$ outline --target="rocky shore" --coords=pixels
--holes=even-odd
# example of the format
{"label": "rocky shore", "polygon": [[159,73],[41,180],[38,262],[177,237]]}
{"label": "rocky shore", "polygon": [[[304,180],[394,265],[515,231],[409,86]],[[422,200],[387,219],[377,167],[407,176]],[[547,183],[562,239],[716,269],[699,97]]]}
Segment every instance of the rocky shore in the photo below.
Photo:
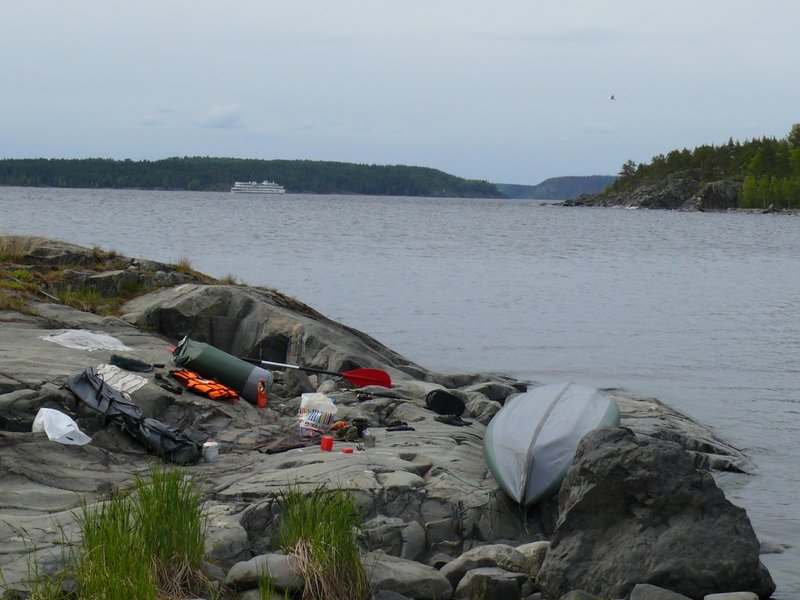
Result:
{"label": "rocky shore", "polygon": [[[715,482],[712,472],[747,472],[748,459],[709,430],[652,398],[635,398],[618,390],[609,390],[622,411],[621,427],[596,431],[584,438],[558,496],[525,511],[505,496],[488,471],[482,453],[483,431],[507,398],[537,383],[517,381],[499,373],[439,374],[417,365],[361,332],[331,320],[299,302],[270,289],[219,283],[183,267],[117,256],[111,269],[92,270],[98,251],[42,238],[0,237],[4,290],[14,293],[23,272],[61,269],[61,283],[112,297],[131,290],[142,290],[109,317],[56,303],[52,288],[27,289],[23,304],[6,302],[0,313],[0,561],[3,578],[10,589],[23,589],[33,563],[46,572],[60,568],[65,540],[78,541],[74,512],[83,502],[96,503],[146,470],[152,458],[135,441],[79,402],[65,384],[69,377],[110,362],[112,353],[162,367],[140,374],[147,381],[129,396],[147,417],[162,420],[198,441],[217,440],[219,459],[184,467],[202,486],[208,517],[206,570],[240,598],[257,598],[257,569],[267,567],[279,589],[302,589],[303,575],[272,546],[279,513],[275,494],[289,485],[311,490],[322,484],[351,491],[362,515],[361,544],[375,599],[518,598],[734,599],[769,598],[776,587],[759,558],[759,545],[745,510],[730,503]],[[357,394],[341,378],[278,370],[265,409],[245,402],[219,402],[188,393],[177,394],[159,385],[172,366],[169,347],[186,335],[232,354],[305,365],[337,373],[359,368],[380,368],[392,375],[392,390],[366,389],[398,397]],[[332,452],[297,442],[299,395],[322,390],[337,400],[337,419],[365,418],[375,436],[374,447],[338,439]],[[85,446],[61,445],[30,429],[41,407],[55,408],[71,416],[93,441]],[[433,389],[444,389],[464,399],[466,426],[438,422],[422,400]],[[117,340],[125,350],[68,348],[43,338],[62,330],[96,331]]]}
{"label": "rocky shore", "polygon": [[659,181],[642,185],[629,190],[605,194],[584,194],[575,199],[564,202],[563,206],[587,206],[659,209],[690,211],[723,211],[736,209],[742,183],[737,181],[724,180],[706,183],[702,182],[700,170],[688,170],[671,174]]}

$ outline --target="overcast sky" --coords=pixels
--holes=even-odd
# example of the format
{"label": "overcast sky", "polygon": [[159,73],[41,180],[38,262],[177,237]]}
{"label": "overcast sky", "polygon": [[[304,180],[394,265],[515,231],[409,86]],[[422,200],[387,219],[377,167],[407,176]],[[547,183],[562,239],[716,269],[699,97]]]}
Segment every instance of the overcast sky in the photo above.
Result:
{"label": "overcast sky", "polygon": [[464,177],[500,182],[535,184],[555,175],[616,174],[627,159],[643,162],[674,149],[765,136],[784,137],[800,118],[800,0],[669,0],[544,0],[226,0],[0,0],[0,113],[0,158],[130,158],[135,160],[197,155],[271,159],[303,159],[426,166]]}

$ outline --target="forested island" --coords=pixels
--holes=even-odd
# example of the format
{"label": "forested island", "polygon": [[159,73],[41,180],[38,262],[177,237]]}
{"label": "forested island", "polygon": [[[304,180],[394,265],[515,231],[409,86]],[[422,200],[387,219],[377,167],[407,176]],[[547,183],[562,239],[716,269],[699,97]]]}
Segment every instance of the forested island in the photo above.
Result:
{"label": "forested island", "polygon": [[655,156],[650,163],[637,164],[629,160],[623,165],[618,178],[601,194],[581,197],[565,204],[570,205],[591,205],[698,210],[745,209],[778,210],[800,210],[800,123],[793,125],[788,135],[781,139],[765,137],[741,142],[731,139],[724,145],[703,145],[691,150],[677,150]]}
{"label": "forested island", "polygon": [[173,157],[160,160],[66,159],[0,159],[0,185],[78,188],[113,188],[212,191],[229,191],[233,182],[272,180],[284,186],[288,192],[329,194],[334,193],[375,195],[496,198],[504,196],[493,183],[461,178],[431,168],[396,165],[371,165],[324,161],[296,160],[270,160],[200,157]]}
{"label": "forested island", "polygon": [[592,175],[590,176],[564,176],[549,178],[536,185],[504,184],[500,183],[496,184],[499,190],[507,197],[513,199],[570,200],[582,194],[596,194],[602,192],[617,179],[617,176],[607,175]]}

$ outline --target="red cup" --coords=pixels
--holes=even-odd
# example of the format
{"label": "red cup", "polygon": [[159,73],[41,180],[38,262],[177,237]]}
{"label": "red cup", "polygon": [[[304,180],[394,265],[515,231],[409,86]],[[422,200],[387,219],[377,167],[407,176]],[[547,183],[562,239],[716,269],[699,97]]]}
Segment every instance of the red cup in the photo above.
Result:
{"label": "red cup", "polygon": [[347,447],[346,447],[342,449],[342,453],[348,454],[352,454],[353,452],[353,448]]}
{"label": "red cup", "polygon": [[332,436],[322,436],[320,440],[320,447],[322,451],[331,451],[333,447],[334,439]]}

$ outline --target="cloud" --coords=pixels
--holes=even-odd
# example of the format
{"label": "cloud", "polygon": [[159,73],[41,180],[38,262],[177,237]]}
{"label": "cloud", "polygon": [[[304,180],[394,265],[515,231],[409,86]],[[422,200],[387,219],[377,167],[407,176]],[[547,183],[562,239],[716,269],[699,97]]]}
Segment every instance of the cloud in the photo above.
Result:
{"label": "cloud", "polygon": [[240,106],[234,103],[227,103],[229,104],[219,105],[213,107],[207,111],[200,125],[208,128],[233,129],[242,127],[242,120],[243,112]]}

